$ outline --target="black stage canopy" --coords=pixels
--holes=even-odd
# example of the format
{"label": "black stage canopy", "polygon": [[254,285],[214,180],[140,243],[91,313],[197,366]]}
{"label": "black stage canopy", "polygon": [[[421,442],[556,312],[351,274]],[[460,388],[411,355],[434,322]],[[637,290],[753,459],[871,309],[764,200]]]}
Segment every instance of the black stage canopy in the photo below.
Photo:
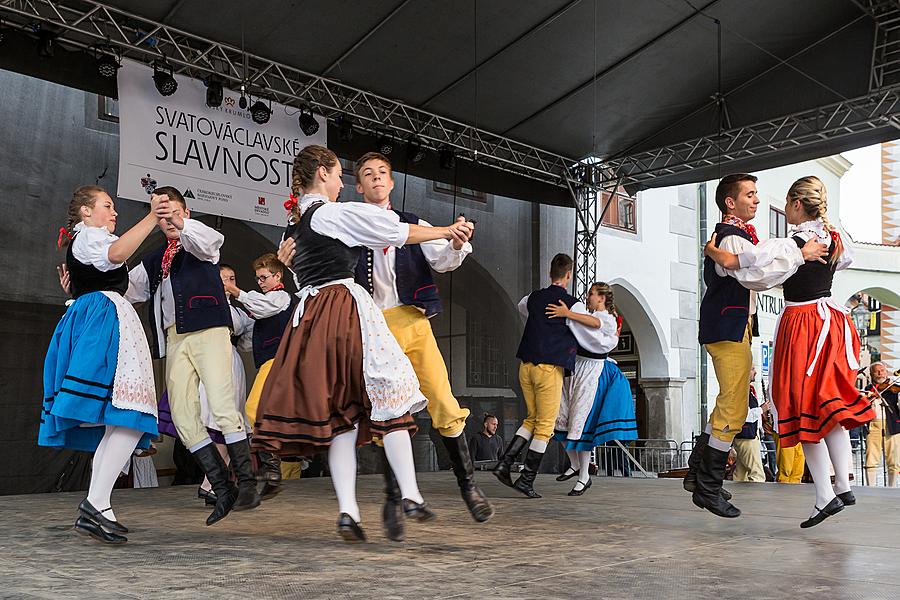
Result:
{"label": "black stage canopy", "polygon": [[[103,19],[101,8],[110,8],[126,23],[129,14],[317,75],[576,161],[589,156],[611,165],[635,187],[654,187],[715,178],[719,173],[773,167],[898,137],[896,94],[876,95],[900,82],[892,68],[892,50],[900,51],[900,2],[877,0],[545,0],[539,1],[356,0],[264,1],[106,0],[102,5],[82,0],[33,1],[47,15],[91,14],[86,19]],[[510,168],[505,173],[471,164],[459,184],[557,204],[572,204],[563,180],[545,176],[543,186]],[[75,63],[62,70],[33,52],[10,52],[0,47],[0,66],[90,90],[109,90],[109,84]],[[735,132],[752,125],[769,129],[778,145],[762,134],[742,140],[738,134],[723,151],[719,131]],[[859,126],[859,114],[827,118],[854,101],[874,116]],[[0,16],[23,27],[28,10],[9,13],[9,3],[2,3]],[[654,149],[676,150],[676,159],[654,162]],[[73,27],[60,27],[61,41],[80,39]],[[149,62],[150,58],[125,49],[125,55]],[[530,184],[541,191],[538,198],[528,192]],[[806,125],[796,128],[788,114]],[[103,27],[114,41],[118,34]],[[359,140],[346,153],[359,150]]]}

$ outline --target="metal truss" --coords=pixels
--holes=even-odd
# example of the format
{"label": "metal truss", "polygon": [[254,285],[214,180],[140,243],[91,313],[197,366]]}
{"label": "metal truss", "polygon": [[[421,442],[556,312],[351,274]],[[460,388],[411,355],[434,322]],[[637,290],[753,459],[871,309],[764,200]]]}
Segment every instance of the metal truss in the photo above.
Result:
{"label": "metal truss", "polygon": [[875,90],[867,95],[754,124],[740,127],[655,149],[604,161],[604,168],[620,176],[627,183],[640,185],[660,176],[673,175],[729,161],[761,157],[867,131],[889,125],[900,130],[900,85]]}
{"label": "metal truss", "polygon": [[854,0],[855,4],[875,21],[875,42],[873,48],[870,87],[873,90],[900,83],[900,3],[895,0]]}
{"label": "metal truss", "polygon": [[[590,164],[582,164],[576,170],[576,175],[583,183],[577,187],[569,188],[574,199],[576,220],[574,246],[574,255],[575,267],[573,273],[573,292],[576,298],[585,298],[590,286],[596,280],[598,263],[597,250],[597,234],[606,213],[622,183],[622,179],[604,178],[604,171]],[[606,197],[605,202],[601,201]]]}
{"label": "metal truss", "polygon": [[92,0],[5,0],[0,3],[0,13],[7,25],[30,31],[40,29],[58,35],[58,43],[86,49],[91,48],[111,49],[125,57],[148,64],[165,59],[175,72],[201,79],[214,75],[236,90],[245,85],[252,94],[292,106],[308,106],[332,120],[341,116],[349,117],[356,129],[375,134],[387,134],[400,139],[415,138],[425,146],[435,150],[450,149],[463,159],[563,187],[575,183],[571,169],[577,160],[450,119],[317,75],[243,51],[239,48],[204,38]]}

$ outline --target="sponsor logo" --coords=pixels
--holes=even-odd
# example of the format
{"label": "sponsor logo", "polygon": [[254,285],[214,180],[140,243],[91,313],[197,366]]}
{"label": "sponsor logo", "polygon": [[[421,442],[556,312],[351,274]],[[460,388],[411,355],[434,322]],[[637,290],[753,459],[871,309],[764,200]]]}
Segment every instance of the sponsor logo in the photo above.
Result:
{"label": "sponsor logo", "polygon": [[145,177],[140,178],[140,185],[148,195],[152,194],[155,190],[158,184],[156,180],[152,178],[149,173]]}
{"label": "sponsor logo", "polygon": [[196,199],[196,197],[193,192],[190,188],[187,188],[185,192],[184,191],[184,196],[185,198]]}
{"label": "sponsor logo", "polygon": [[259,198],[258,196],[258,205],[260,206],[264,206],[266,205],[266,201],[265,197],[260,196]]}
{"label": "sponsor logo", "polygon": [[235,103],[235,102],[234,98],[230,97],[225,97],[224,100],[225,105],[229,107],[234,107]]}

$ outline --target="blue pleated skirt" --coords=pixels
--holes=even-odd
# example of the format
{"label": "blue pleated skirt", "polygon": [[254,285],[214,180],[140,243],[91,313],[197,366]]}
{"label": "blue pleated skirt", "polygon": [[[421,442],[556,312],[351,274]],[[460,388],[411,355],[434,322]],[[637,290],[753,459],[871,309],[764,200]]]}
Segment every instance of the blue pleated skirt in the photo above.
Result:
{"label": "blue pleated skirt", "polygon": [[557,431],[553,438],[562,442],[567,450],[588,451],[609,441],[617,440],[624,441],[637,439],[638,435],[633,400],[629,382],[615,363],[607,359],[599,376],[597,390],[592,407],[579,439],[568,439],[566,431]]}
{"label": "blue pleated skirt", "polygon": [[44,396],[38,439],[38,445],[94,452],[104,434],[106,425],[126,427],[144,432],[138,447],[147,449],[151,440],[158,436],[157,418],[153,415],[134,410],[122,409],[112,406],[111,397],[115,375],[120,337],[119,322],[115,305],[102,292],[94,292],[80,297],[70,306],[55,329],[46,355],[43,374]]}

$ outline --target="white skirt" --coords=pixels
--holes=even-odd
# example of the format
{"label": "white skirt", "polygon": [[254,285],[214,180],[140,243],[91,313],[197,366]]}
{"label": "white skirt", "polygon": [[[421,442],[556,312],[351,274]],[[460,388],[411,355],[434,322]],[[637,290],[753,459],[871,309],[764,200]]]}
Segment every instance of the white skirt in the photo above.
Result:
{"label": "white skirt", "polygon": [[604,367],[605,359],[597,359],[577,356],[575,366],[571,376],[564,379],[560,408],[554,430],[567,432],[566,439],[580,440],[585,424],[595,402],[599,379]]}

